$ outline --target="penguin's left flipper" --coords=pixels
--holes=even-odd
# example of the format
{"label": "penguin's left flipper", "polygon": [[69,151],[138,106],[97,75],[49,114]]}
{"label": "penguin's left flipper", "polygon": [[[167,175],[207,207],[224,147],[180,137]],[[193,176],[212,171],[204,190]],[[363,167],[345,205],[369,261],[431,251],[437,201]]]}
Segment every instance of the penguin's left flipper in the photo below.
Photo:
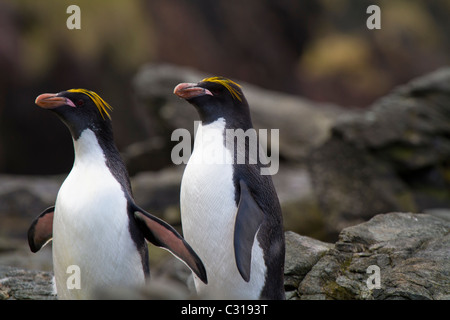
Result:
{"label": "penguin's left flipper", "polygon": [[190,246],[174,228],[162,220],[140,209],[136,209],[134,212],[135,219],[139,228],[147,240],[156,246],[164,248],[168,250],[187,265],[206,285],[207,283],[207,277],[205,268],[201,260]]}
{"label": "penguin's left flipper", "polygon": [[41,213],[32,223],[28,231],[28,241],[30,249],[34,253],[40,250],[44,246],[52,239],[53,227],[53,219],[55,208],[54,206],[48,208]]}
{"label": "penguin's left flipper", "polygon": [[250,279],[250,273],[252,249],[256,233],[259,229],[264,219],[264,213],[254,199],[248,188],[247,184],[242,180],[240,180],[240,198],[236,217],[234,235],[234,242],[235,258],[238,270],[242,277],[247,283]]}

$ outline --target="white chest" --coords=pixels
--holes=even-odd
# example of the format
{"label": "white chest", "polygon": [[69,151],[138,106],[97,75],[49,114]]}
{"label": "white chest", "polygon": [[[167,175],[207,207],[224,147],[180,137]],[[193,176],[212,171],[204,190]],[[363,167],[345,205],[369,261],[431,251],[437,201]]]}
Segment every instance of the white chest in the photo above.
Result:
{"label": "white chest", "polygon": [[233,246],[234,230],[237,208],[234,189],[233,176],[232,153],[224,146],[223,139],[225,123],[222,119],[205,126],[199,126],[196,137],[193,152],[184,172],[181,187],[180,201],[183,232],[184,236],[203,261],[208,275],[208,285],[204,285],[201,281],[195,279],[197,292],[221,298],[240,298],[257,299],[264,283],[265,273],[265,266],[263,260],[263,252],[256,240],[252,252],[252,273],[250,283],[245,282],[240,275],[236,265]]}
{"label": "white chest", "polygon": [[[114,178],[106,165],[102,150],[98,144],[94,134],[87,129],[75,143],[76,159],[71,172],[61,187],[56,201],[53,230],[53,252],[54,268],[58,297],[63,299],[80,298],[88,298],[94,289],[99,286],[136,285],[145,282],[141,259],[129,232],[129,223],[127,213],[127,203],[120,185]],[[74,278],[73,267],[74,265],[79,271],[79,279]],[[75,280],[79,280],[79,288],[73,285]]]}
{"label": "white chest", "polygon": [[229,152],[223,145],[223,128],[220,123],[198,128],[193,152],[184,172],[181,187],[181,207],[183,227],[183,232],[188,242],[193,240],[194,249],[207,240],[211,246],[202,247],[203,254],[212,255],[216,248],[223,244],[223,239],[232,239],[234,222],[237,208],[234,199],[234,187],[232,181],[233,172],[232,165],[222,160],[232,159]]}

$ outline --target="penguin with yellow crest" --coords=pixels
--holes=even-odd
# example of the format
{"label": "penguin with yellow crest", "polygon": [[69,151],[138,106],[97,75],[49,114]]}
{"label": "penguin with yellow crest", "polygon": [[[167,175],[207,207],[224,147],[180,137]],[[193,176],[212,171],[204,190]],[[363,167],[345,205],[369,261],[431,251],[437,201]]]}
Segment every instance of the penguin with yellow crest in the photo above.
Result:
{"label": "penguin with yellow crest", "polygon": [[[174,93],[194,106],[199,114],[201,121],[196,133],[193,152],[185,169],[182,180],[180,200],[183,235],[201,257],[208,274],[208,284],[202,283],[198,277],[194,276],[195,284],[198,292],[207,296],[237,299],[285,299],[283,278],[285,249],[281,207],[270,175],[261,175],[261,170],[264,166],[259,159],[255,162],[250,161],[248,141],[244,146],[236,146],[228,141],[227,130],[253,130],[249,106],[240,86],[233,81],[222,77],[212,77],[204,79],[198,83],[181,83],[175,87]],[[238,157],[245,153],[245,163],[239,163]]]}
{"label": "penguin with yellow crest", "polygon": [[[95,92],[83,89],[73,89],[55,94],[41,94],[35,101],[39,107],[53,111],[69,129],[73,139],[75,158],[72,169],[59,190],[55,205],[41,213],[32,224],[28,232],[28,239],[31,250],[37,253],[48,241],[53,240],[53,264],[58,299],[90,299],[97,288],[143,285],[149,276],[148,253],[146,239],[153,244],[168,250],[187,265],[201,281],[207,282],[206,272],[201,260],[191,247],[170,225],[145,211],[135,204],[133,197],[128,173],[114,142],[110,114],[111,107]],[[79,286],[69,286],[67,280],[74,265],[79,272]]]}

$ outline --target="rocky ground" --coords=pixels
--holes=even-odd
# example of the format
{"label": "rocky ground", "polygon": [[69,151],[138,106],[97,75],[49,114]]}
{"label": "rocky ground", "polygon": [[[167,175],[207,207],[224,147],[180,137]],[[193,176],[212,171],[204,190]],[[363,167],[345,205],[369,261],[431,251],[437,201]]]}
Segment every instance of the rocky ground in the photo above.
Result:
{"label": "rocky ground", "polygon": [[[280,172],[273,177],[283,210],[287,244],[286,270],[286,290],[290,299],[450,299],[449,243],[450,191],[450,72],[448,67],[417,79],[400,87],[364,110],[351,110],[328,104],[319,104],[293,96],[269,91],[243,83],[244,91],[251,106],[253,120],[256,128],[279,128]],[[170,151],[174,144],[170,139],[171,132],[179,127],[192,131],[196,114],[191,106],[171,93],[176,84],[183,82],[195,82],[206,76],[193,70],[166,65],[147,65],[135,76],[134,83],[138,115],[152,138],[129,146],[122,151],[131,174],[136,203],[180,229],[179,206],[179,185],[184,167],[170,164]],[[32,255],[27,248],[25,235],[29,224],[40,211],[53,204],[59,187],[65,176],[22,176],[0,175],[0,299],[22,299],[55,298],[50,294],[51,252],[50,247]],[[186,284],[189,272],[158,249],[151,249],[155,289],[99,293],[99,297],[154,297],[155,291],[164,297],[190,297]],[[379,267],[380,287],[368,285],[370,266]]]}
{"label": "rocky ground", "polygon": [[[391,213],[378,215],[365,223],[346,228],[340,233],[338,241],[333,245],[322,243],[311,243],[311,240],[292,233],[287,234],[289,252],[286,263],[286,289],[291,288],[291,298],[310,299],[450,299],[450,256],[449,252],[450,238],[450,214],[444,219],[426,214]],[[298,252],[314,252],[306,259],[299,261]],[[374,269],[378,270],[379,279],[376,283]],[[290,261],[294,257],[298,262]]]}
{"label": "rocky ground", "polygon": [[[442,218],[426,214],[398,213],[378,214],[369,221],[343,230],[335,244],[327,243],[289,231],[286,235],[287,249],[285,271],[285,287],[288,299],[450,299],[450,213]],[[174,258],[169,258],[165,263],[154,271],[153,280],[147,288],[116,288],[98,293],[97,299],[187,299],[198,298],[187,288],[190,280],[188,269]],[[0,299],[54,299],[51,272],[28,270],[12,267],[0,266]]]}

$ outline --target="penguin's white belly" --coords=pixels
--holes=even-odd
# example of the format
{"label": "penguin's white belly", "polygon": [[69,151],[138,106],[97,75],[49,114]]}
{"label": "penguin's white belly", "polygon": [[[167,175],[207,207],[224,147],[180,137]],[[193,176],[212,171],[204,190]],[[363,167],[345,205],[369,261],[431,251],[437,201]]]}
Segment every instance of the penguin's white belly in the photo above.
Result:
{"label": "penguin's white belly", "polygon": [[[198,293],[214,298],[258,299],[265,282],[266,267],[264,262],[262,250],[256,238],[252,250],[252,257],[250,281],[245,283],[239,272],[236,263],[233,243],[235,222],[237,210],[233,181],[233,171],[230,152],[220,143],[215,144],[217,148],[215,154],[225,155],[225,163],[215,163],[206,159],[212,150],[210,144],[208,151],[196,142],[200,135],[197,135],[193,153],[187,165],[183,176],[180,199],[183,231],[184,236],[203,261],[207,272],[208,284],[206,285],[194,276],[195,283]],[[222,136],[223,129],[215,123],[203,127],[203,134],[208,136],[219,135],[218,142]]]}
{"label": "penguin's white belly", "polygon": [[[120,185],[113,177],[105,163],[98,163],[94,158],[87,161],[76,161],[72,170],[59,191],[55,209],[53,231],[53,262],[58,298],[63,299],[81,299],[90,298],[95,289],[107,286],[118,286],[139,285],[145,283],[145,278],[140,255],[130,235],[127,211],[127,203]],[[98,154],[102,150],[97,146],[99,150],[94,149],[90,151]]]}

